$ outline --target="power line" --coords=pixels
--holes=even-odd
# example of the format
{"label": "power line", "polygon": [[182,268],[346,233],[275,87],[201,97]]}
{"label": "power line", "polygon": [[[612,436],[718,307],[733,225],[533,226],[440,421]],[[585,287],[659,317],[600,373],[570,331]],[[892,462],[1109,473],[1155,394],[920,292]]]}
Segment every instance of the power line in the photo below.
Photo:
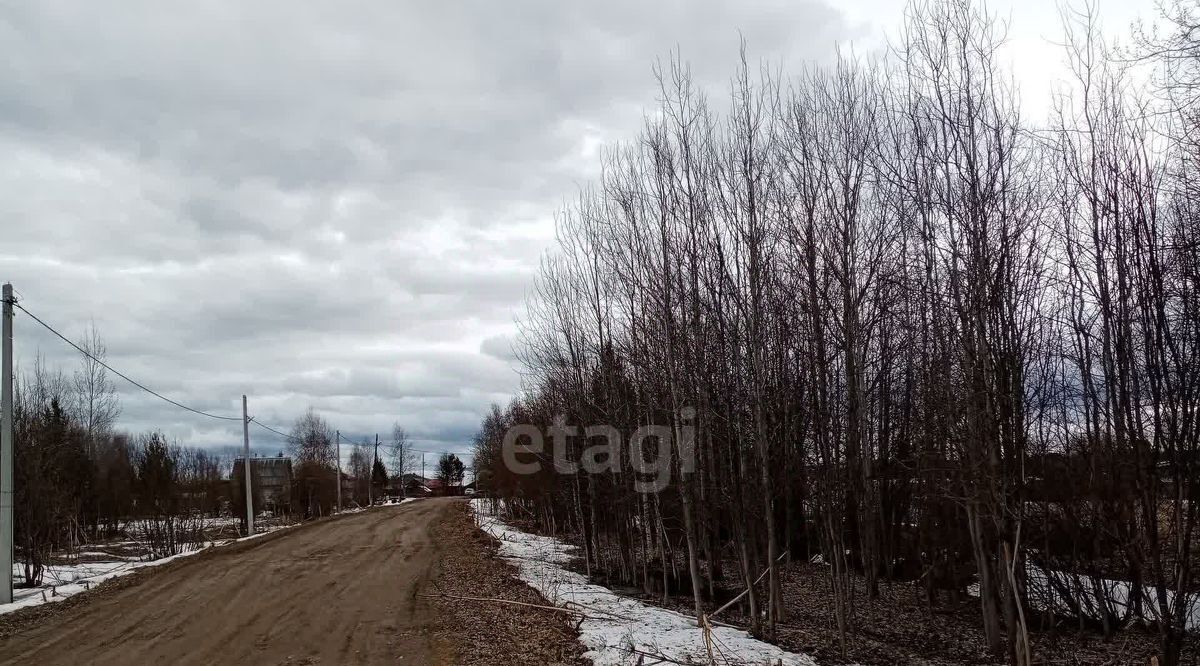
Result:
{"label": "power line", "polygon": [[[407,450],[417,453],[424,453],[433,455],[451,453],[460,456],[473,457],[474,453],[446,450],[428,450],[412,448]],[[256,420],[255,417],[251,417],[250,422],[264,429],[282,437],[289,441],[295,438],[291,435],[283,432]],[[343,440],[350,440],[351,444],[355,443],[352,437],[343,436]],[[388,442],[381,442],[381,445],[386,445]]]}
{"label": "power line", "polygon": [[[228,421],[242,421],[241,417],[222,416],[193,408],[165,396],[124,374],[65,336],[20,304],[13,298],[12,304],[30,317],[40,325],[79,352],[126,381],[146,392],[170,404],[190,412],[213,419]],[[293,440],[292,436],[265,424],[251,417],[250,422],[287,440]],[[473,453],[449,451],[433,451],[413,448],[409,451],[434,455],[438,454],[451,453],[457,455],[473,457]]]}
{"label": "power line", "polygon": [[474,457],[474,454],[470,452],[465,452],[445,450],[439,451],[432,451],[417,449],[412,449],[413,452],[432,454],[451,454],[463,457]]}
{"label": "power line", "polygon": [[231,421],[242,421],[241,417],[222,416],[210,413],[190,407],[167,397],[151,389],[112,367],[59,332],[14,300],[12,304],[30,317],[36,322],[85,356],[99,364],[106,369],[144,391],[166,402],[190,412],[213,419]]}
{"label": "power line", "polygon": [[276,429],[266,425],[256,420],[254,417],[250,417],[250,422],[264,429],[281,436],[287,440],[291,440],[294,438],[290,435],[282,432]]}
{"label": "power line", "polygon": [[[441,450],[429,450],[412,447],[406,447],[405,451],[435,455],[449,453],[459,456],[466,456],[473,457],[474,453],[470,451],[457,451],[445,449]],[[363,434],[355,436],[344,431],[342,433],[342,440],[352,445],[363,443],[368,443],[369,435]],[[380,445],[391,447],[395,445],[394,441],[387,441],[381,440]]]}

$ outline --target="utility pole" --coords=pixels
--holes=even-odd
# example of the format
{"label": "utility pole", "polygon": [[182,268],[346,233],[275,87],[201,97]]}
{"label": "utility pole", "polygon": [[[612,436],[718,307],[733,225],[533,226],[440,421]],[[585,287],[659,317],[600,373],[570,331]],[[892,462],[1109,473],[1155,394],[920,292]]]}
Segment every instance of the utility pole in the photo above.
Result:
{"label": "utility pole", "polygon": [[245,487],[247,536],[254,535],[254,517],[252,487],[251,475],[252,471],[249,442],[249,420],[247,408],[247,396],[242,395],[243,409],[244,458],[243,470]]}
{"label": "utility pole", "polygon": [[341,472],[340,439],[340,429],[336,431],[336,445],[337,471],[336,475],[337,511],[340,513],[342,509]]}
{"label": "utility pole", "polygon": [[[373,481],[374,461],[374,457],[370,466],[370,470],[368,474],[368,507],[373,506]],[[378,437],[376,434],[376,441]]]}
{"label": "utility pole", "polygon": [[13,602],[12,577],[13,551],[14,542],[13,481],[14,452],[13,427],[13,286],[6,282],[2,289],[3,308],[2,319],[2,362],[0,366],[0,575],[4,576],[0,587],[0,604]]}

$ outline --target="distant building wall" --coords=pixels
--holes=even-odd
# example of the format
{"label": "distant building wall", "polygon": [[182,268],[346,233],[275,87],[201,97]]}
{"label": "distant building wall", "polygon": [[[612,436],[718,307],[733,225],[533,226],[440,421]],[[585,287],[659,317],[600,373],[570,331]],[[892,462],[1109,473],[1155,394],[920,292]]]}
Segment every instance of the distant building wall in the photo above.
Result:
{"label": "distant building wall", "polygon": [[[290,512],[292,477],[292,460],[287,457],[265,457],[263,458],[251,458],[252,483],[255,500],[255,513],[268,509],[277,512]],[[242,458],[236,458],[234,462],[236,479],[241,479],[240,470],[244,463]]]}

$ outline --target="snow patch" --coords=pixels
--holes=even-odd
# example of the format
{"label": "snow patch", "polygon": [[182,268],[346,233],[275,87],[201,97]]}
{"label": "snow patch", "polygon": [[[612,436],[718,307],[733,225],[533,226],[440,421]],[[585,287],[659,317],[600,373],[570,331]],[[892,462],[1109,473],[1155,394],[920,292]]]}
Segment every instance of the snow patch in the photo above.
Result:
{"label": "snow patch", "polygon": [[[140,569],[164,565],[175,560],[191,556],[213,547],[220,547],[233,543],[259,538],[267,534],[299,525],[291,524],[264,529],[248,537],[205,542],[201,547],[170,556],[148,561],[131,561],[127,559],[76,563],[67,565],[45,565],[42,586],[32,588],[17,588],[17,584],[24,581],[23,565],[14,562],[12,573],[14,602],[0,605],[0,615],[24,608],[55,602],[86,591],[106,581],[130,574]],[[104,554],[111,558],[116,556]]]}
{"label": "snow patch", "polygon": [[[577,548],[553,538],[526,533],[504,522],[490,512],[490,501],[472,498],[471,503],[478,526],[500,542],[500,556],[517,566],[520,578],[557,606],[575,609],[587,614],[579,628],[581,641],[588,650],[584,655],[598,666],[620,666],[656,662],[655,656],[683,664],[706,664],[710,662],[703,633],[697,626],[694,618],[617,595],[607,588],[592,584],[583,575],[567,570],[566,565],[576,557]],[[810,656],[791,653],[752,637],[745,631],[719,626],[712,630],[712,650],[716,663],[726,666],[749,666],[754,665],[817,666]]]}
{"label": "snow patch", "polygon": [[[1161,619],[1156,598],[1159,589],[1149,584],[1143,588],[1140,614],[1130,610],[1132,584],[1127,581],[1093,577],[1043,567],[1027,559],[1026,564],[1026,584],[1029,603],[1034,609],[1073,614],[1076,606],[1091,617],[1100,617],[1107,607],[1119,614],[1130,614],[1129,623],[1158,623]],[[1200,595],[1192,594],[1184,597],[1185,629],[1190,632],[1200,631]],[[979,597],[979,582],[968,585],[967,594],[973,597]],[[1169,604],[1176,604],[1175,591],[1167,590],[1165,595]]]}

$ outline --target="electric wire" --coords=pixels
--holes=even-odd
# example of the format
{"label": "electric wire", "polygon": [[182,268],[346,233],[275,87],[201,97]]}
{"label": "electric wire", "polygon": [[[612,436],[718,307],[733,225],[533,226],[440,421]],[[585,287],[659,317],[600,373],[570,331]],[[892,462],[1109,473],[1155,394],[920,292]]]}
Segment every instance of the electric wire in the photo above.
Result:
{"label": "electric wire", "polygon": [[[71,340],[22,305],[14,298],[11,303],[15,308],[19,309],[44,328],[82,354],[136,387],[170,404],[192,413],[214,419],[226,421],[243,421],[241,416],[223,416],[196,409],[167,397],[126,375]],[[289,442],[294,437],[250,417],[249,421],[255,425],[282,437]],[[448,453],[466,457],[474,457],[470,452],[438,451],[426,450],[411,448],[412,452],[436,455]]]}
{"label": "electric wire", "polygon": [[249,421],[254,424],[264,429],[281,436],[286,440],[290,441],[294,439],[292,435],[286,434],[257,420],[253,417],[250,417]]}
{"label": "electric wire", "polygon": [[19,309],[47,330],[84,355],[116,375],[144,391],[170,404],[190,412],[213,419],[229,421],[242,421],[241,417],[225,416],[214,414],[193,408],[163,395],[119,371],[77,344],[65,336],[13,299],[12,305]]}

